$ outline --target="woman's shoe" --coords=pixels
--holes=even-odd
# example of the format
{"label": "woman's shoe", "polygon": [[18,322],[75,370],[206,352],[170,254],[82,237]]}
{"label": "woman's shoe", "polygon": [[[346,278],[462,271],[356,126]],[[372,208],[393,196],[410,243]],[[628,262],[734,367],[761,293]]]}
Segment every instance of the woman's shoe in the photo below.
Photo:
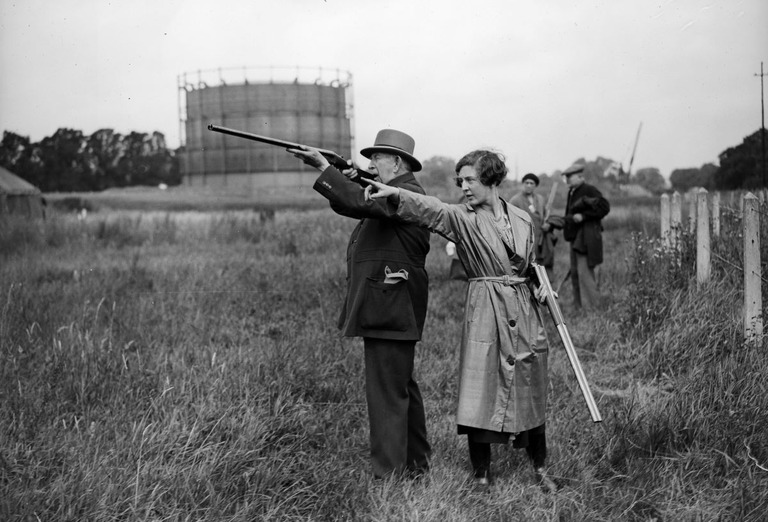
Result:
{"label": "woman's shoe", "polygon": [[558,489],[557,484],[549,477],[545,467],[539,467],[534,469],[537,481],[537,482],[542,489],[545,493],[555,493]]}
{"label": "woman's shoe", "polygon": [[476,490],[484,492],[488,492],[492,483],[492,479],[490,471],[485,470],[487,471],[475,472],[474,477],[474,485]]}

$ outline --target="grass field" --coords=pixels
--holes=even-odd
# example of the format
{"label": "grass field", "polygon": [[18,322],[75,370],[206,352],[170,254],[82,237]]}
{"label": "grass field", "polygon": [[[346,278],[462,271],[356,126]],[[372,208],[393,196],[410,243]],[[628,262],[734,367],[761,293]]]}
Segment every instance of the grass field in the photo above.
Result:
{"label": "grass field", "polygon": [[[0,520],[367,520],[371,521],[562,520],[763,520],[768,508],[768,351],[764,345],[749,348],[741,341],[738,224],[735,218],[724,219],[722,239],[714,242],[713,283],[696,289],[690,236],[674,254],[658,247],[655,201],[616,202],[605,223],[606,261],[599,271],[607,306],[600,314],[577,315],[571,310],[568,284],[561,291],[562,307],[605,422],[593,425],[554,329],[550,330],[551,358],[548,427],[550,470],[563,487],[549,496],[538,488],[523,452],[503,447],[494,452],[495,483],[489,495],[472,490],[465,440],[455,433],[457,353],[465,283],[449,279],[443,239],[433,235],[428,264],[431,296],[424,339],[417,347],[417,377],[425,399],[429,434],[434,452],[431,474],[423,480],[372,481],[369,475],[367,417],[363,391],[361,340],[340,338],[335,324],[344,290],[346,242],[354,223],[312,203],[302,211],[219,202],[201,213],[190,198],[178,198],[172,212],[156,202],[127,198],[79,217],[53,208],[45,222],[5,221],[0,226],[0,441]],[[568,247],[560,240],[556,271],[565,274]]]}

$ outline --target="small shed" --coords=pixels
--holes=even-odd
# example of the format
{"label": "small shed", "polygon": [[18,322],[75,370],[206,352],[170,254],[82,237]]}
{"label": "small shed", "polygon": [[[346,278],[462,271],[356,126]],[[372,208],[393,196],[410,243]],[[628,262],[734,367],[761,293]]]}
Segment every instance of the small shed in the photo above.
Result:
{"label": "small shed", "polygon": [[31,218],[44,218],[44,203],[42,193],[38,188],[10,172],[6,169],[0,166],[0,217],[7,215],[16,215]]}

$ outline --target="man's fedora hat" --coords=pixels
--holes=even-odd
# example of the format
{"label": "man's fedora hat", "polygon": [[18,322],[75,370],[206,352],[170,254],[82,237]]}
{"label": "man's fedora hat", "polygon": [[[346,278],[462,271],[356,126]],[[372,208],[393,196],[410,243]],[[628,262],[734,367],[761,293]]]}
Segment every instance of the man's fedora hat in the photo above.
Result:
{"label": "man's fedora hat", "polygon": [[398,155],[405,159],[410,164],[413,171],[416,172],[422,170],[422,165],[413,155],[415,143],[414,139],[409,135],[397,130],[391,129],[383,129],[378,132],[373,146],[362,149],[360,152],[363,156],[370,159],[374,152],[381,152]]}

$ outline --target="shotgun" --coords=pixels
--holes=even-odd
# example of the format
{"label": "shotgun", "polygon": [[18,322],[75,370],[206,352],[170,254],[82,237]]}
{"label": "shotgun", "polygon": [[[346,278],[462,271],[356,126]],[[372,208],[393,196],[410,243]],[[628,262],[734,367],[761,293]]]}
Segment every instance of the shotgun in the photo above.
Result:
{"label": "shotgun", "polygon": [[543,217],[544,223],[548,219],[551,213],[552,208],[554,200],[558,187],[558,183],[554,182],[551,188],[549,196],[545,206],[545,214]]}
{"label": "shotgun", "polygon": [[[543,219],[542,223],[547,223],[548,218],[550,217],[553,204],[556,193],[558,187],[558,183],[554,182],[552,186],[545,206]],[[552,234],[553,232],[551,229],[546,232],[542,233],[538,238],[538,245],[541,245],[543,242],[546,234]],[[554,241],[553,243],[553,249],[554,247]]]}
{"label": "shotgun", "polygon": [[[297,143],[282,140],[274,138],[250,133],[225,127],[209,124],[208,130],[263,143],[288,149],[299,149],[306,148],[307,146]],[[349,164],[347,160],[337,153],[333,151],[325,149],[317,149],[329,162],[331,165],[341,171],[351,169],[355,170],[353,174],[349,179],[363,186],[368,186],[362,179],[364,178],[371,179],[376,179],[376,174],[368,171],[356,168]]]}
{"label": "shotgun", "polygon": [[556,326],[582,393],[587,404],[592,419],[595,423],[603,421],[593,397],[567,328],[565,324],[563,315],[549,281],[545,267],[534,263],[533,267],[540,286],[544,287],[545,295],[545,301],[549,309]]}

